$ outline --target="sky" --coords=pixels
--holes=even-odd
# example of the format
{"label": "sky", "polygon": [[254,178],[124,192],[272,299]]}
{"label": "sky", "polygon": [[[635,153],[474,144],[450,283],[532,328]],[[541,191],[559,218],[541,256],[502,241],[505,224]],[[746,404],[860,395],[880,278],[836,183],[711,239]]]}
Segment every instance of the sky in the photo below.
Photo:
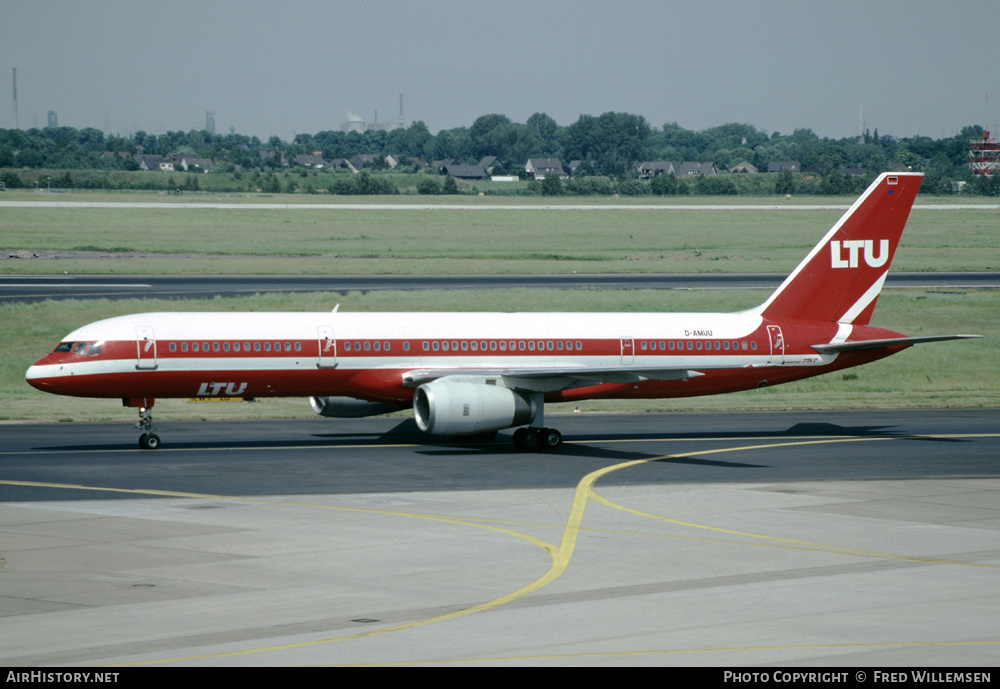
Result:
{"label": "sky", "polygon": [[401,93],[405,126],[422,120],[432,132],[471,125],[481,114],[502,113],[521,124],[538,111],[565,125],[610,111],[641,115],[655,128],[671,122],[694,131],[733,122],[748,124],[768,134],[808,127],[821,137],[856,136],[860,126],[895,136],[951,137],[971,123],[1000,131],[1000,49],[996,44],[1000,7],[998,0],[684,0],[270,0],[0,0],[0,129],[13,127],[12,69],[17,68],[19,128],[45,127],[49,110],[57,112],[59,126],[94,127],[115,136],[206,128],[206,111],[214,111],[216,131],[292,140],[295,134],[337,129],[353,114],[369,122],[398,120]]}

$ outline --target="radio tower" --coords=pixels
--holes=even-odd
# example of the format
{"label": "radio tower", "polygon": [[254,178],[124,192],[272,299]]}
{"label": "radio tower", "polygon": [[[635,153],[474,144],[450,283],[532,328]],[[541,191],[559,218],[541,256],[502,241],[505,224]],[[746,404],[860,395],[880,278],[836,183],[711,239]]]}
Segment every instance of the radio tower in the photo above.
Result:
{"label": "radio tower", "polygon": [[19,129],[18,122],[17,97],[16,66],[13,69],[13,129],[15,130]]}
{"label": "radio tower", "polygon": [[990,137],[990,131],[984,131],[982,137],[970,139],[969,146],[969,165],[972,175],[983,175],[989,177],[1000,172],[1000,144],[995,137]]}

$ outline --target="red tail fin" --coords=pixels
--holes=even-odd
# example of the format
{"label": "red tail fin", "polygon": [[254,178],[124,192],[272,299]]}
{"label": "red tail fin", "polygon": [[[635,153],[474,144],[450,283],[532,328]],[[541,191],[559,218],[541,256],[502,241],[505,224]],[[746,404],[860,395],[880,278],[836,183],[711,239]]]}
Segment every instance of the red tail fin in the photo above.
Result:
{"label": "red tail fin", "polygon": [[920,173],[886,173],[878,177],[775,292],[759,309],[764,317],[771,320],[789,318],[863,325],[868,324],[922,179]]}

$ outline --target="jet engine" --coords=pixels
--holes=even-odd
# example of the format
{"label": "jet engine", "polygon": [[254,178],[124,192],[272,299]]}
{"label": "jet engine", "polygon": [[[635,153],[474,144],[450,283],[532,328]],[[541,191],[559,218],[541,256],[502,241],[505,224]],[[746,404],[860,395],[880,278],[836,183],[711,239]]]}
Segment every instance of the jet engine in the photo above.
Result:
{"label": "jet engine", "polygon": [[435,435],[470,435],[490,432],[531,423],[535,418],[537,410],[529,395],[503,386],[502,380],[494,377],[448,376],[420,386],[416,389],[414,397],[414,408],[417,425],[422,431]]}
{"label": "jet engine", "polygon": [[310,403],[314,411],[321,416],[337,418],[358,418],[383,414],[398,411],[399,407],[387,403],[366,401],[350,397],[338,396],[340,397],[310,397]]}

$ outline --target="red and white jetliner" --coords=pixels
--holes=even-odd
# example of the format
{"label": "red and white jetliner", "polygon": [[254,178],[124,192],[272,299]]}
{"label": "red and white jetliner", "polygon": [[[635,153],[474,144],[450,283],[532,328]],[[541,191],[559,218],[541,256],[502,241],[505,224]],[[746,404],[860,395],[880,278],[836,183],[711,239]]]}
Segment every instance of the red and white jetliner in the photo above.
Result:
{"label": "red and white jetliner", "polygon": [[875,361],[918,343],[972,337],[968,335],[912,337],[868,325],[922,178],[920,174],[881,174],[762,306],[738,313],[326,313],[149,313],[102,320],[79,328],[27,370],[27,382],[42,391],[80,397],[121,398],[125,405],[140,408],[141,447],[155,450],[160,444],[149,413],[155,398],[260,398],[284,396],[310,396],[313,410],[326,417],[358,417],[413,407],[419,429],[438,436],[487,434],[515,426],[515,446],[553,448],[563,442],[559,431],[544,426],[543,403],[600,398],[661,398],[719,394],[788,382]]}

